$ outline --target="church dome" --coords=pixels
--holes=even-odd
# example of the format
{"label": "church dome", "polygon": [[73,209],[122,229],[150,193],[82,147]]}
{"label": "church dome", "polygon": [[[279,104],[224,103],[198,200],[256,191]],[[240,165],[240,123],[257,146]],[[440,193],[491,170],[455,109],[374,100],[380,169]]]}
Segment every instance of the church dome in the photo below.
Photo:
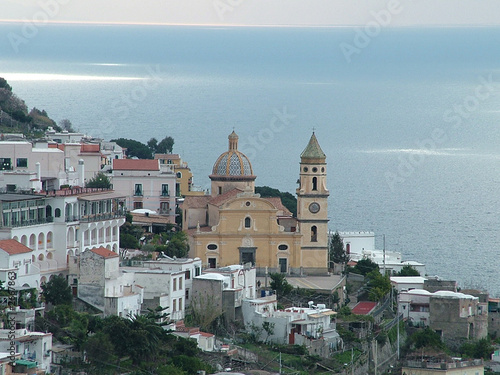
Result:
{"label": "church dome", "polygon": [[212,176],[229,177],[254,177],[251,164],[247,156],[237,150],[238,138],[237,134],[233,131],[228,137],[229,141],[229,150],[220,155],[213,167]]}

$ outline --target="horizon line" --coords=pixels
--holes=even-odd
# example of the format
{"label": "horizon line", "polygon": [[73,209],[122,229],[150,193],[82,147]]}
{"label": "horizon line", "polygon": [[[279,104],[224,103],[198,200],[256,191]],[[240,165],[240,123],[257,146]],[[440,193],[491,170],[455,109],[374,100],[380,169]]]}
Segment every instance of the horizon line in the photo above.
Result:
{"label": "horizon line", "polygon": [[[37,22],[43,26],[52,24],[65,25],[84,25],[115,26],[176,26],[199,27],[238,27],[275,28],[349,28],[366,26],[363,24],[340,24],[338,25],[320,24],[235,24],[201,23],[183,23],[161,22],[142,22],[120,21],[68,21],[53,20],[45,22]],[[414,24],[389,26],[386,28],[413,28],[417,27],[432,28],[432,27],[441,28],[472,27],[500,27],[500,24],[491,23],[493,24]],[[0,19],[0,24],[5,23],[16,24],[33,23],[35,22],[25,19],[21,20],[7,19]]]}

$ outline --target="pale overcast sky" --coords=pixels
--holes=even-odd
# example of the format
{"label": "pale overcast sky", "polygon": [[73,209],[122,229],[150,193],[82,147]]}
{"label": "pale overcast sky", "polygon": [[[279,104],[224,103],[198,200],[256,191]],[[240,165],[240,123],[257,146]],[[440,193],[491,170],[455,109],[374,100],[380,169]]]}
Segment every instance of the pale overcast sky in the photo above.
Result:
{"label": "pale overcast sky", "polygon": [[387,26],[444,25],[500,25],[500,0],[494,0],[306,0],[0,0],[0,20],[4,21],[37,19],[42,21],[69,22],[180,24],[261,25],[364,25],[375,18],[374,13],[391,12]]}

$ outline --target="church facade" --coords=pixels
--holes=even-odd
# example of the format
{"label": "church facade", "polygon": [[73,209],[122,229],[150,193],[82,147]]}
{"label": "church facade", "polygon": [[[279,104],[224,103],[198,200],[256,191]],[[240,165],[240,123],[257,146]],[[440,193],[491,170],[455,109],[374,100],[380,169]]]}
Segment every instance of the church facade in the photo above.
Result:
{"label": "church facade", "polygon": [[299,187],[297,189],[297,217],[293,217],[292,213],[283,205],[280,198],[264,198],[255,193],[255,176],[249,159],[238,150],[238,137],[234,131],[229,136],[229,149],[218,157],[210,176],[211,182],[211,195],[186,197],[182,205],[183,217],[183,228],[188,234],[190,245],[190,256],[200,258],[206,267],[214,268],[237,264],[250,263],[257,268],[257,273],[272,272],[279,272],[291,275],[325,275],[328,271],[328,234],[327,201],[329,194],[326,185],[326,156],[321,149],[314,133],[301,155]]}

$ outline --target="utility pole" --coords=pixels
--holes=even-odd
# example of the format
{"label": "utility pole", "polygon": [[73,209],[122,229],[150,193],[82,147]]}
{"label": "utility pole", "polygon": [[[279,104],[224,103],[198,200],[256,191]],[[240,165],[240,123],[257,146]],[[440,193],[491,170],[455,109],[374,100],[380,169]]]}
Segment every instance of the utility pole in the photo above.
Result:
{"label": "utility pole", "polygon": [[385,277],[386,273],[386,249],[385,238],[385,234],[383,234],[383,274]]}

